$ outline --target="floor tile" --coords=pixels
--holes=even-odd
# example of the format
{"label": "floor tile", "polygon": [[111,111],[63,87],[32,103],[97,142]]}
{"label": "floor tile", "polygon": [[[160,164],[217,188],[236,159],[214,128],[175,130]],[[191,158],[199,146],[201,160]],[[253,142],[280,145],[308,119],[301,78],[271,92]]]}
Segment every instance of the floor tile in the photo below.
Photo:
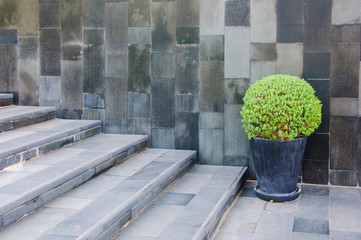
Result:
{"label": "floor tile", "polygon": [[300,218],[296,218],[294,219],[293,232],[301,232],[318,234],[322,234],[329,235],[329,222],[324,220],[317,220]]}
{"label": "floor tile", "polygon": [[174,205],[185,206],[192,200],[195,195],[196,194],[192,194],[178,193],[167,192],[158,200],[157,200],[155,204],[160,205]]}
{"label": "floor tile", "polygon": [[361,238],[361,233],[357,232],[338,232],[336,231],[332,232],[331,230],[330,236],[330,240],[360,240]]}
{"label": "floor tile", "polygon": [[319,234],[308,233],[300,232],[293,232],[292,235],[291,240],[329,240],[329,235]]}

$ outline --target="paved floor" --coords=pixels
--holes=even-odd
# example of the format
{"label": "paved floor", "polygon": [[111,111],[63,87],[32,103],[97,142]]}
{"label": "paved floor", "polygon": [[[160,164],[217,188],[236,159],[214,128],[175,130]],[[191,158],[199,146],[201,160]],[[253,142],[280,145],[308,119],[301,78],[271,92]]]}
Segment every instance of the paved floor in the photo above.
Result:
{"label": "paved floor", "polygon": [[232,209],[223,224],[214,240],[324,240],[328,239],[333,240],[361,240],[361,189],[357,188],[311,185],[302,185],[303,192],[298,200],[286,203],[272,203],[263,201],[255,197],[252,188],[256,182],[248,182],[240,197],[236,201]]}

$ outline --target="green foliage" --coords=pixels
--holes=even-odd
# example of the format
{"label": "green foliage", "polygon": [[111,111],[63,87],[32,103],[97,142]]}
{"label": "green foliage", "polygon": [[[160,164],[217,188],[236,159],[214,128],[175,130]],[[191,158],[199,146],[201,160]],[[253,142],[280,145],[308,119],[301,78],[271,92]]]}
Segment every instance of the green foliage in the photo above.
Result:
{"label": "green foliage", "polygon": [[321,109],[322,105],[320,101],[315,95],[315,91],[306,81],[295,76],[291,76],[278,74],[266,77],[258,81],[249,88],[246,93],[244,99],[244,105],[241,112],[243,125],[250,139],[254,137],[277,140],[290,140],[304,136],[308,136],[317,129],[321,121]]}

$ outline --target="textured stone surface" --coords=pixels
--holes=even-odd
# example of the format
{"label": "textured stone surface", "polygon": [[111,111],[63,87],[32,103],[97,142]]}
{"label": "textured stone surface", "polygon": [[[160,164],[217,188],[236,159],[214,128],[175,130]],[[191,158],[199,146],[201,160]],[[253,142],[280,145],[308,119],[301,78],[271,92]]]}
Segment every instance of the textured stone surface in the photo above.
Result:
{"label": "textured stone surface", "polygon": [[62,82],[61,86],[62,92],[61,94],[62,98],[62,108],[71,108],[82,109],[83,105],[83,92],[82,61],[73,62],[75,61],[62,61]]}
{"label": "textured stone surface", "polygon": [[39,80],[39,105],[42,106],[52,106],[57,107],[57,117],[61,117],[61,105],[60,107],[62,96],[61,77],[55,76],[57,77],[40,77]]}
{"label": "textured stone surface", "polygon": [[134,92],[146,93],[150,91],[150,87],[151,77],[150,79],[151,71],[151,64],[150,45],[143,45],[133,44],[129,46],[128,55],[128,72],[129,70],[128,85],[129,91]]}
{"label": "textured stone surface", "polygon": [[38,60],[39,54],[39,38],[35,37],[19,37],[18,40],[19,56],[19,60]]}
{"label": "textured stone surface", "polygon": [[84,0],[82,1],[83,21],[83,27],[91,27],[95,28],[104,26],[104,20],[105,4],[105,0]]}
{"label": "textured stone surface", "polygon": [[175,6],[175,2],[153,2],[152,5],[152,47],[153,51],[160,51],[173,50],[174,46],[176,42],[176,35]]}
{"label": "textured stone surface", "polygon": [[356,171],[334,170],[331,169],[330,172],[330,182],[332,185],[349,186],[353,187],[357,186],[357,173]]}
{"label": "textured stone surface", "polygon": [[18,41],[17,38],[17,29],[0,29],[0,44],[5,45],[16,45]]}
{"label": "textured stone surface", "polygon": [[128,117],[131,118],[150,118],[150,94],[140,93],[128,93]]}
{"label": "textured stone surface", "polygon": [[199,94],[194,95],[190,94],[176,94],[175,97],[175,111],[178,112],[191,112],[196,113],[200,111],[200,99]]}
{"label": "textured stone surface", "polygon": [[340,25],[343,24],[360,24],[361,22],[361,17],[359,9],[361,8],[361,2],[357,0],[339,0],[337,1],[333,1],[332,4],[332,24]]}
{"label": "textured stone surface", "polygon": [[151,136],[152,132],[151,131],[151,119],[129,119],[128,126],[128,133],[131,134],[141,134]]}
{"label": "textured stone surface", "polygon": [[194,27],[199,26],[200,22],[200,0],[186,0],[180,1],[176,0],[176,25],[179,26],[192,26]]}
{"label": "textured stone surface", "polygon": [[243,104],[243,98],[246,92],[250,85],[250,83],[249,79],[225,79],[225,88],[224,86],[225,92],[225,103],[228,104]]}
{"label": "textured stone surface", "polygon": [[319,184],[328,184],[329,180],[329,165],[328,161],[320,160],[315,160],[303,159],[302,164],[302,182],[306,183]]}
{"label": "textured stone surface", "polygon": [[152,78],[151,88],[152,98],[152,127],[174,128],[175,124],[175,104],[174,87],[175,83],[174,82],[174,78]]}
{"label": "textured stone surface", "polygon": [[276,7],[276,0],[250,0],[250,25],[252,26],[251,31],[251,43],[272,43],[276,42],[277,32],[276,28],[277,24]]}
{"label": "textured stone surface", "polygon": [[39,29],[56,28],[60,28],[61,17],[60,14],[60,6],[59,2],[54,4],[40,4],[39,7]]}
{"label": "textured stone surface", "polygon": [[213,129],[200,129],[199,136],[200,140],[199,141],[199,162],[203,164],[218,165],[223,165],[223,154],[224,150],[223,145],[223,141],[224,137],[223,130]]}
{"label": "textured stone surface", "polygon": [[195,94],[199,92],[199,81],[198,77],[199,57],[199,48],[194,46],[190,47],[185,46],[183,47],[176,47],[176,56],[175,63],[176,61],[175,82],[175,90],[176,94],[186,94],[191,93]]}
{"label": "textured stone surface", "polygon": [[[18,29],[18,35],[21,36],[36,36],[38,35],[39,25],[39,7],[38,0],[20,0],[16,1],[2,1],[5,2],[16,2],[17,4],[17,9],[18,21],[17,25]],[[11,12],[8,16],[12,16]],[[7,11],[6,8],[5,11]]]}
{"label": "textured stone surface", "polygon": [[151,55],[151,59],[152,77],[169,77],[174,78],[175,76],[175,68],[176,70],[175,63],[175,54],[171,52],[153,52]]}
{"label": "textured stone surface", "polygon": [[62,44],[67,43],[81,42],[82,40],[82,1],[62,0],[61,3],[61,40]]}
{"label": "textured stone surface", "polygon": [[153,148],[170,149],[174,149],[175,147],[175,132],[173,128],[152,128],[151,133],[151,144]]}
{"label": "textured stone surface", "polygon": [[199,113],[179,113],[179,112],[175,114],[175,148],[177,149],[198,150],[199,144],[199,129],[198,125],[199,121]]}
{"label": "textured stone surface", "polygon": [[137,44],[150,45],[152,40],[151,33],[151,27],[129,27],[128,30],[128,44]]}
{"label": "textured stone surface", "polygon": [[177,27],[176,30],[176,34],[177,44],[198,44],[199,42],[199,27]]}
{"label": "textured stone surface", "polygon": [[224,61],[224,36],[219,35],[221,36],[201,36],[200,39],[200,59],[203,61]]}
{"label": "textured stone surface", "polygon": [[251,44],[251,61],[271,61],[276,60],[277,56],[276,45],[275,43],[253,43],[255,44]]}
{"label": "textured stone surface", "polygon": [[18,86],[19,88],[19,103],[22,105],[31,105],[35,106],[38,105],[39,101],[39,96],[38,63],[37,61],[20,61],[19,64]]}
{"label": "textured stone surface", "polygon": [[[330,27],[331,21],[331,15],[332,1],[330,0],[312,1],[314,0],[305,0],[305,29],[304,48],[305,52],[330,52],[330,43],[331,31]],[[322,12],[322,14],[318,13]]]}
{"label": "textured stone surface", "polygon": [[61,52],[61,59],[64,61],[76,61],[81,60],[82,56],[82,46],[80,45],[62,45]]}
{"label": "textured stone surface", "polygon": [[200,35],[222,35],[224,34],[225,16],[225,1],[221,0],[200,0]]}
{"label": "textured stone surface", "polygon": [[304,60],[304,68],[303,77],[306,79],[318,78],[321,79],[329,79],[330,77],[331,65],[331,54],[329,53],[306,53],[305,52],[303,62]]}
{"label": "textured stone surface", "polygon": [[304,36],[304,0],[293,0],[289,1],[285,0],[281,0],[277,2],[277,42],[286,43],[299,42],[303,42]]}
{"label": "textured stone surface", "polygon": [[360,40],[360,26],[358,25],[332,25],[331,28],[331,34],[332,32],[331,38],[332,42],[337,42],[335,43],[342,42],[359,42]]}
{"label": "textured stone surface", "polygon": [[7,91],[13,91],[17,90],[17,50],[16,46],[12,45],[0,45],[0,69],[5,69],[8,71],[0,71],[0,89]]}
{"label": "textured stone surface", "polygon": [[346,97],[357,98],[359,94],[359,70],[360,44],[352,43],[345,43],[343,44],[335,44],[332,46],[331,67],[331,97]]}
{"label": "textured stone surface", "polygon": [[2,0],[0,3],[0,10],[1,14],[0,15],[0,27],[15,27],[17,23],[18,16],[17,5],[17,1],[6,1]]}
{"label": "textured stone surface", "polygon": [[105,36],[105,40],[107,51],[117,51],[126,52],[128,48],[128,3],[107,3],[105,7],[105,31],[106,35]]}
{"label": "textured stone surface", "polygon": [[250,0],[242,0],[238,1],[226,1],[225,4],[225,26],[250,26]]}
{"label": "textured stone surface", "polygon": [[128,21],[129,27],[146,27],[150,26],[151,22],[151,0],[128,0],[128,12],[129,10],[128,17]]}
{"label": "textured stone surface", "polygon": [[40,32],[40,74],[43,76],[60,76],[61,72],[61,65],[60,63],[61,59],[60,50],[61,52],[60,39],[60,30],[54,29],[41,29]]}
{"label": "textured stone surface", "polygon": [[129,54],[125,53],[106,52],[105,63],[105,77],[122,78],[128,78],[128,55]]}
{"label": "textured stone surface", "polygon": [[224,128],[224,115],[223,113],[207,112],[201,112],[200,114],[200,118],[199,125],[201,129],[216,129],[223,130]]}
{"label": "textured stone surface", "polygon": [[355,117],[359,116],[359,98],[331,98],[331,115],[334,116],[344,116]]}
{"label": "textured stone surface", "polygon": [[201,112],[224,112],[224,62],[219,61],[212,61],[210,62],[200,62],[200,88]]}
{"label": "textured stone surface", "polygon": [[303,45],[300,43],[277,43],[276,47],[277,49],[276,72],[278,73],[298,76],[302,78],[303,68]]}
{"label": "textured stone surface", "polygon": [[252,84],[258,80],[259,80],[269,75],[276,74],[276,61],[261,61],[257,62],[251,62],[250,67],[251,65],[251,74],[250,83]]}
{"label": "textured stone surface", "polygon": [[250,28],[246,27],[226,27],[225,30],[225,75],[226,78],[249,78],[250,71],[249,66],[250,66],[249,62],[250,56]]}
{"label": "textured stone surface", "polygon": [[61,118],[64,119],[76,119],[80,120],[82,119],[83,109],[69,109],[65,108],[65,110],[63,107],[61,114]]}
{"label": "textured stone surface", "polygon": [[329,144],[330,140],[330,136],[329,134],[319,133],[313,133],[315,134],[311,134],[308,138],[304,155],[304,159],[315,160],[321,160],[327,162],[329,158],[329,151],[330,149]]}

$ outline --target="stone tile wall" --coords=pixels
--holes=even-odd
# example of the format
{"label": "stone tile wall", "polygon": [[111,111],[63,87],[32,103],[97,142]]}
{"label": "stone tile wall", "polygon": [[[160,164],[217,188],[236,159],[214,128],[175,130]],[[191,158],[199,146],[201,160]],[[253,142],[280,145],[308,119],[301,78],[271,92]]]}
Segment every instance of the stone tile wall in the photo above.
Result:
{"label": "stone tile wall", "polygon": [[0,0],[0,91],[17,93],[19,104],[57,106],[57,117],[77,119],[98,119],[103,121],[103,131],[113,133],[148,134],[154,147],[198,150],[200,163],[230,165],[249,165],[254,176],[247,137],[241,126],[240,112],[245,92],[250,85],[264,76],[276,73],[291,74],[305,78],[314,88],[323,105],[323,117],[321,126],[309,139],[302,167],[301,181],[308,183],[332,184],[356,186],[361,184],[361,82],[360,51],[361,3],[357,0],[131,0]]}

